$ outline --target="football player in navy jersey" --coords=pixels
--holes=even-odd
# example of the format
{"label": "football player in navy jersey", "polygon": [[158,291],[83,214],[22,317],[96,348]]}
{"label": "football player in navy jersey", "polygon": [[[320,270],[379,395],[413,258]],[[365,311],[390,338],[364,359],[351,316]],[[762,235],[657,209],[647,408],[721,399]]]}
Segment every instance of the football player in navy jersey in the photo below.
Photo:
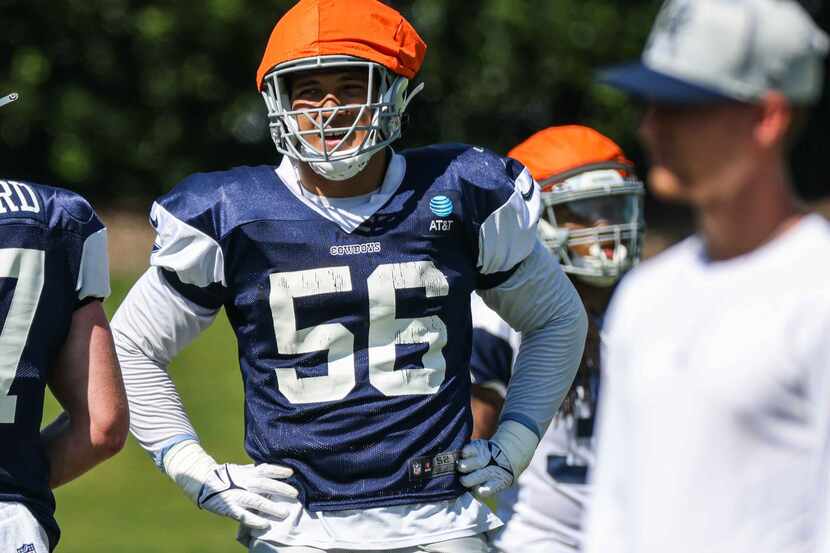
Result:
{"label": "football player in navy jersey", "polygon": [[[105,228],[85,199],[66,190],[13,180],[0,179],[0,445],[0,551],[46,552],[55,549],[60,533],[54,517],[55,504],[51,489],[72,480],[122,449],[128,429],[127,402],[107,320],[100,301],[110,293]],[[41,431],[44,396],[47,385],[66,411]],[[16,93],[0,98],[0,106],[17,100]]]}
{"label": "football player in navy jersey", "polygon": [[[540,184],[544,212],[539,224],[540,234],[546,246],[559,258],[565,272],[572,276],[589,316],[589,330],[584,354],[577,377],[561,409],[543,437],[530,464],[515,486],[499,495],[497,514],[506,523],[494,540],[498,551],[513,553],[543,551],[547,553],[575,553],[581,551],[584,543],[583,515],[592,497],[586,474],[596,458],[593,428],[596,401],[600,386],[599,375],[600,329],[612,293],[619,279],[639,261],[644,229],[642,202],[644,188],[619,146],[595,130],[579,125],[549,127],[538,132],[510,151],[509,156],[523,162]],[[473,349],[470,368],[475,381],[472,404],[476,415],[475,434],[488,438],[496,429],[484,415],[500,411],[515,352],[522,337],[475,296],[472,311],[474,320]]]}
{"label": "football player in navy jersey", "polygon": [[[157,234],[148,270],[134,287],[112,321],[133,417],[132,431],[158,464],[200,507],[241,521],[241,540],[254,552],[383,551],[486,551],[486,533],[501,523],[479,499],[509,486],[524,469],[573,378],[584,345],[586,317],[576,292],[535,234],[540,207],[538,186],[520,164],[482,149],[461,145],[434,146],[396,153],[389,146],[399,137],[402,114],[413,95],[406,88],[421,66],[426,47],[411,25],[395,10],[375,0],[301,0],[275,25],[256,82],[266,101],[272,137],[283,159],[277,164],[190,176],[152,206],[150,218]],[[202,449],[166,371],[171,358],[213,320],[223,306],[237,337],[245,398],[245,444],[251,465],[220,464]],[[525,336],[499,426],[491,440],[470,441],[470,293],[474,290]]]}

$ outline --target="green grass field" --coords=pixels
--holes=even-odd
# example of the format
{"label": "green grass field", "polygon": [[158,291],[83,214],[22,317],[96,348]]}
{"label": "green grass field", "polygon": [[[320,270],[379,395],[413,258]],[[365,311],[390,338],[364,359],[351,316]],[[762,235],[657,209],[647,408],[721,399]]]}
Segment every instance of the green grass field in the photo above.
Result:
{"label": "green grass field", "polygon": [[[82,553],[110,551],[121,553],[204,553],[245,551],[235,540],[236,526],[232,521],[197,509],[164,474],[159,471],[131,435],[126,447],[119,455],[80,478],[56,490],[57,518],[63,532],[58,551],[65,553]],[[223,312],[211,328],[177,358],[171,369],[171,373],[205,448],[221,461],[248,462],[243,447],[243,399],[234,338]],[[105,304],[110,317],[133,282],[129,277],[113,280],[113,295]],[[50,397],[44,415],[44,424],[59,413],[59,406]]]}

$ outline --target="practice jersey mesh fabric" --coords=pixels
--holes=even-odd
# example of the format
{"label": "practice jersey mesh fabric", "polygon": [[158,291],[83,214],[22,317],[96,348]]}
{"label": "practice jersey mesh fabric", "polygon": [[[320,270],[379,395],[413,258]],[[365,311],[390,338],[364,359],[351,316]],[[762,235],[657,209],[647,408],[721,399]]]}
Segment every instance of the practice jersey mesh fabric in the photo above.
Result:
{"label": "practice jersey mesh fabric", "polygon": [[103,225],[84,198],[65,190],[21,182],[0,180],[0,444],[0,502],[18,502],[27,506],[47,532],[52,549],[58,543],[59,529],[54,517],[55,503],[48,483],[49,468],[40,437],[44,394],[49,372],[70,328],[72,313],[89,297],[107,297],[109,292],[105,232]]}
{"label": "practice jersey mesh fabric", "polygon": [[[224,306],[238,339],[241,371],[245,390],[246,450],[254,461],[289,465],[296,471],[291,483],[301,491],[301,500],[310,510],[344,510],[455,499],[464,492],[454,471],[430,475],[436,455],[459,451],[470,434],[469,388],[470,322],[469,299],[472,289],[496,286],[508,278],[535,243],[535,217],[525,202],[538,200],[534,182],[520,164],[477,148],[444,145],[401,153],[406,169],[400,183],[365,221],[349,232],[297,199],[272,166],[238,168],[227,172],[193,175],[156,203],[150,216],[158,235],[150,263],[161,268],[167,281],[190,301],[208,307]],[[482,233],[500,216],[510,216],[500,227],[517,226],[513,244],[481,241]]]}

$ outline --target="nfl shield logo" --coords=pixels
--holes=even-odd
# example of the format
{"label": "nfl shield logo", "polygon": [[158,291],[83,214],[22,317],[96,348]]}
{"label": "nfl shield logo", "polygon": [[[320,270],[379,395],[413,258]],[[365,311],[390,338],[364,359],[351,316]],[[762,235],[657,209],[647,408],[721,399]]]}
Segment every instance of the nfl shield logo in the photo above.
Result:
{"label": "nfl shield logo", "polygon": [[413,462],[412,468],[414,476],[420,476],[420,475],[422,471],[421,465],[419,462],[415,462],[414,464]]}
{"label": "nfl shield logo", "polygon": [[36,553],[36,550],[33,544],[25,544],[19,548],[17,548],[16,552],[19,553]]}

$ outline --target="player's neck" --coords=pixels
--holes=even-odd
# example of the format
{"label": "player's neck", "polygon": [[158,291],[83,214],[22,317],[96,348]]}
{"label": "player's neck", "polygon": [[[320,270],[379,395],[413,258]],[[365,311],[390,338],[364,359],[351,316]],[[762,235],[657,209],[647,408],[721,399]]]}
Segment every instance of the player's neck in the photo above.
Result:
{"label": "player's neck", "polygon": [[377,189],[383,181],[388,163],[389,150],[385,149],[378,152],[371,157],[366,167],[356,175],[348,179],[340,181],[328,180],[317,173],[306,163],[297,163],[298,173],[301,185],[308,191],[316,195],[331,198],[338,198],[358,196],[367,194]]}
{"label": "player's neck", "polygon": [[741,192],[721,201],[713,202],[697,209],[697,226],[703,237],[708,257],[714,261],[724,261],[750,252],[769,242],[796,224],[803,215],[804,211],[793,192],[788,173],[782,161],[767,170],[758,171],[740,188]]}
{"label": "player's neck", "polygon": [[593,316],[602,316],[606,310],[615,287],[600,287],[587,284],[576,278],[572,281],[587,311]]}

